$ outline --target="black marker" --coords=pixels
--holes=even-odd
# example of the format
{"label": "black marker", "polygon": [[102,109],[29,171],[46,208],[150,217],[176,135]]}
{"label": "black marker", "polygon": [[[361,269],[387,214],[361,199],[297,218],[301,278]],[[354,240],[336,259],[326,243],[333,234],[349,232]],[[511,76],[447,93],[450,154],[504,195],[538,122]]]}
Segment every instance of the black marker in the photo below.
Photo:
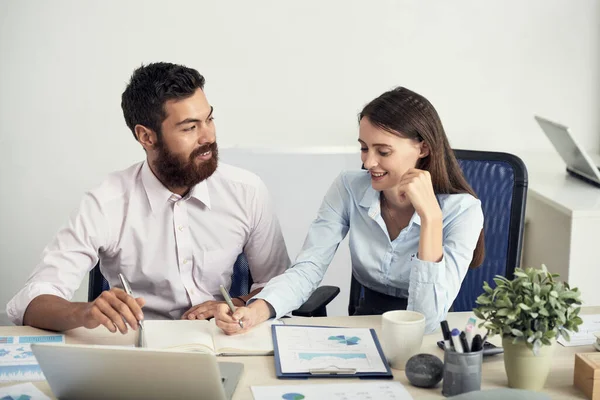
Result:
{"label": "black marker", "polygon": [[461,332],[459,338],[460,338],[460,342],[462,346],[463,350],[464,353],[468,353],[470,352],[470,348],[467,340],[465,332]]}
{"label": "black marker", "polygon": [[448,323],[445,319],[444,321],[441,321],[441,327],[443,335],[444,342],[445,348],[451,351],[455,351],[452,345],[451,337],[451,333],[449,329]]}
{"label": "black marker", "polygon": [[483,342],[480,334],[478,334],[474,336],[471,348],[471,352],[477,352],[483,349]]}

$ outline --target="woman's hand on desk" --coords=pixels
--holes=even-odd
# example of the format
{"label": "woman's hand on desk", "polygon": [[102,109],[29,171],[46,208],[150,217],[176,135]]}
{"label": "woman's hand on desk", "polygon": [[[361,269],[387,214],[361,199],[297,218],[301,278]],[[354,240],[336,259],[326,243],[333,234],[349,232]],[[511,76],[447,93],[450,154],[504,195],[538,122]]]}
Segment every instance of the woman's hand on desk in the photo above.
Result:
{"label": "woman's hand on desk", "polygon": [[[215,316],[216,325],[223,330],[224,333],[228,335],[233,335],[247,332],[249,330],[253,327],[267,320],[271,317],[271,313],[269,307],[265,301],[259,298],[247,307],[238,307],[233,315],[226,304],[219,304],[216,311]],[[243,328],[241,327],[239,321],[241,320],[243,324]]]}
{"label": "woman's hand on desk", "polygon": [[83,326],[89,329],[95,328],[103,324],[110,332],[114,333],[118,330],[123,334],[128,332],[127,324],[136,330],[138,325],[138,320],[143,320],[142,306],[146,303],[142,297],[135,298],[129,295],[119,288],[113,288],[102,292],[93,302],[85,303],[82,314],[83,322]]}

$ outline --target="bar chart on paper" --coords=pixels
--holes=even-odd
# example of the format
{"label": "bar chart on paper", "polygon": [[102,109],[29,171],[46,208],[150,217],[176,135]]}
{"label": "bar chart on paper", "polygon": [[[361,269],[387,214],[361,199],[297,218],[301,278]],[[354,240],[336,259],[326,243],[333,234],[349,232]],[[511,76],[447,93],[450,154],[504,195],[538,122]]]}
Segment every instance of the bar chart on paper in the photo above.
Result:
{"label": "bar chart on paper", "polygon": [[30,347],[31,343],[65,343],[64,335],[40,335],[38,336],[0,336],[0,382],[19,381],[28,381],[45,380],[40,367]]}

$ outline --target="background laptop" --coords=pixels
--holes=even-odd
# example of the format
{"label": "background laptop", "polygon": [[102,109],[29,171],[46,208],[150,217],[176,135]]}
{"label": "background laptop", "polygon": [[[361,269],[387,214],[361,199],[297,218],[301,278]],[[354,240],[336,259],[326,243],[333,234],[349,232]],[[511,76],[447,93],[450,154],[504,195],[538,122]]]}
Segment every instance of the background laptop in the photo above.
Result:
{"label": "background laptop", "polygon": [[567,165],[567,171],[572,175],[587,182],[600,187],[600,170],[598,166],[600,163],[600,158],[597,154],[591,155],[586,153],[577,143],[567,127],[538,116],[534,117],[548,138],[554,146]]}
{"label": "background laptop", "polygon": [[230,400],[241,376],[244,365],[240,363],[218,362],[213,354],[175,352],[128,347],[54,344],[32,344],[31,348],[38,361],[54,395],[60,399],[193,399]]}

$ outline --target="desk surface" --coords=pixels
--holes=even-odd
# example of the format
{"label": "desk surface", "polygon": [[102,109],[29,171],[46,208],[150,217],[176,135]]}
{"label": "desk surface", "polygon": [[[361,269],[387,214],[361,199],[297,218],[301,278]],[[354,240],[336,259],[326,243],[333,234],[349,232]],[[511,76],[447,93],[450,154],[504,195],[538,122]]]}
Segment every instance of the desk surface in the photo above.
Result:
{"label": "desk surface", "polygon": [[[566,165],[556,152],[546,153],[523,152],[518,154],[527,166],[529,178],[529,195],[533,196],[564,213],[573,217],[600,217],[600,188],[587,183],[569,175],[566,171]],[[600,159],[596,159],[600,163]]]}
{"label": "desk surface", "polygon": [[[273,357],[259,356],[248,356],[246,357],[227,357],[226,361],[242,362],[245,366],[243,375],[234,394],[233,400],[253,400],[250,385],[290,385],[340,383],[340,379],[278,380],[275,376]],[[593,346],[573,347],[564,347],[557,344],[550,374],[546,383],[545,392],[553,399],[585,399],[583,393],[573,386],[574,354],[594,351]],[[84,327],[65,332],[67,344],[95,344],[130,345],[134,343],[134,334],[130,333],[126,335],[110,334],[104,327],[87,331]],[[380,334],[381,316],[359,316],[357,317],[343,317],[309,318],[295,317],[285,322],[309,325],[340,326],[374,328]],[[484,358],[482,379],[482,389],[502,388],[507,387],[507,383],[502,354]],[[404,371],[393,370],[394,380],[401,382],[414,398],[444,398],[441,394],[441,383],[432,389],[421,389],[413,386],[407,381]],[[435,344],[441,337],[441,333],[424,336],[421,352],[433,354],[443,359],[443,353]],[[11,327],[0,327],[0,335],[21,335],[44,334],[48,332],[34,328],[10,326]],[[449,313],[448,318],[450,326],[463,326],[472,313]],[[49,396],[53,396],[47,382],[34,382],[36,386]],[[600,313],[600,307],[587,307],[581,314]],[[498,345],[500,341],[500,337],[494,337],[490,341]],[[343,381],[360,381],[352,379],[347,380]]]}

